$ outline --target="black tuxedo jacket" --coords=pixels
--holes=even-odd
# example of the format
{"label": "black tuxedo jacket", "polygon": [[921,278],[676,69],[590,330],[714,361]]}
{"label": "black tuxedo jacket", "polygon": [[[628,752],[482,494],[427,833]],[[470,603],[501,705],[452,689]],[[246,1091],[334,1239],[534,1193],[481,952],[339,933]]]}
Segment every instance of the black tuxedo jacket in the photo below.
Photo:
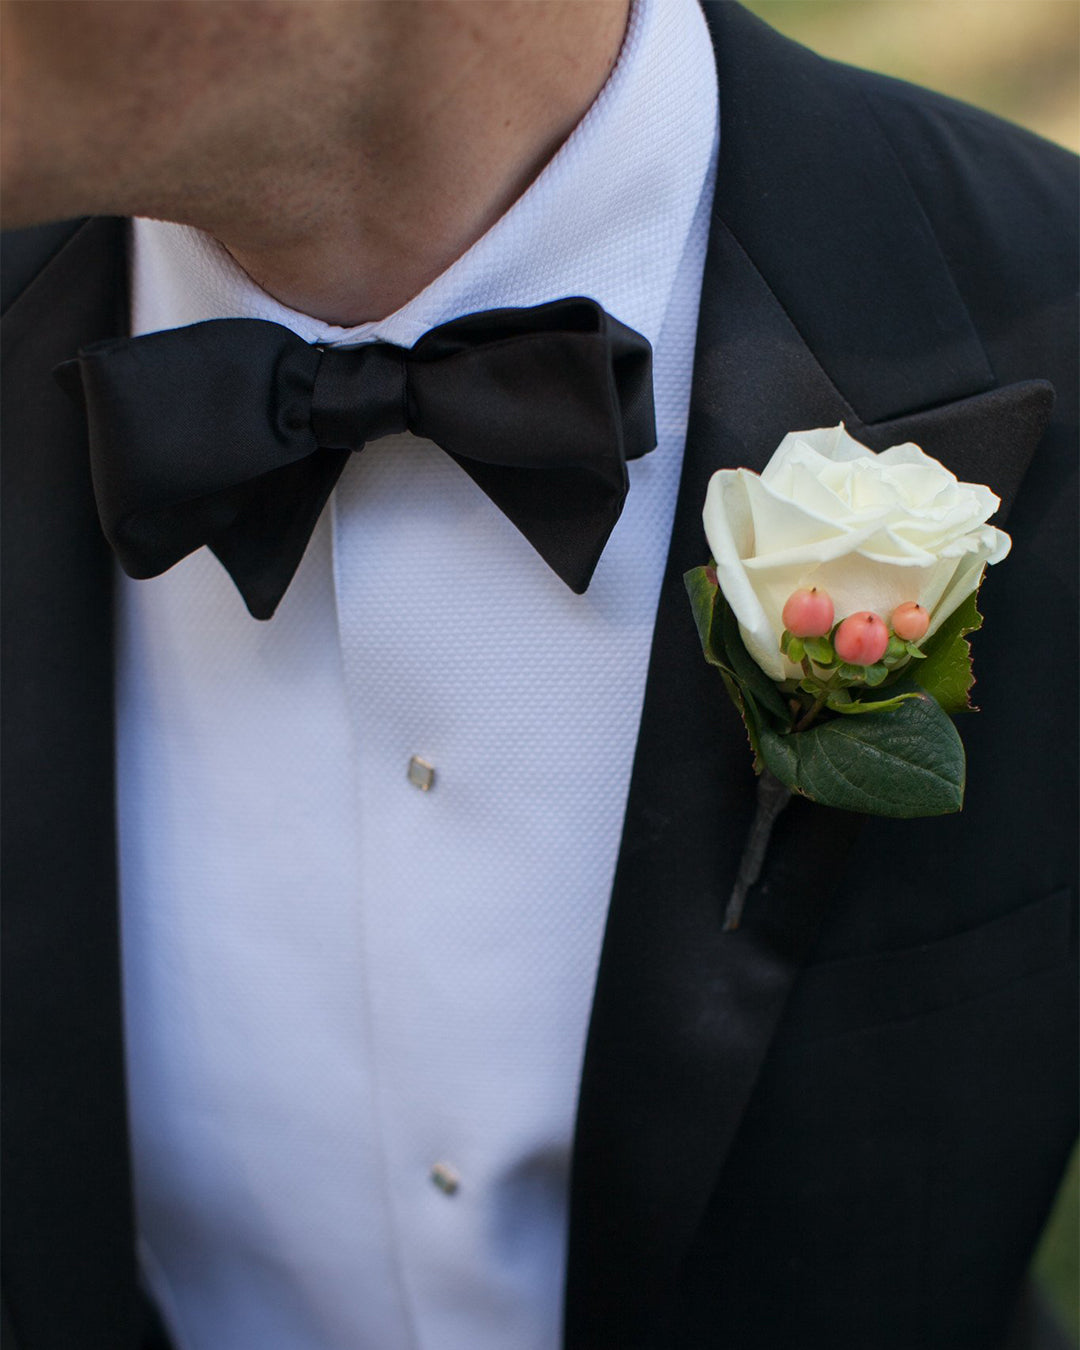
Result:
{"label": "black tuxedo jacket", "polygon": [[[734,4],[708,6],[720,70],[722,141],[682,483],[584,1068],[574,1159],[566,1320],[567,1350],[987,1350],[1000,1344],[1075,1131],[1075,653],[1076,407],[1073,308],[1075,162],[1037,138],[938,96],[828,63],[779,37]],[[123,1086],[113,828],[111,562],[95,519],[82,426],[49,371],[83,344],[124,330],[124,223],[101,219],[26,232],[9,241],[10,297],[4,322],[5,802],[5,1313],[11,1350],[137,1350],[147,1334],[135,1277]],[[746,739],[716,675],[703,661],[680,576],[707,556],[699,515],[709,474],[722,465],[761,468],[785,432],[843,421],[877,449],[909,438],[1007,499],[1015,550],[984,587],[985,630],[976,639],[979,715],[964,719],[970,786],[961,816],[910,822],[871,820],[795,802],[782,817],[741,931],[723,935],[719,921],[755,800]]]}

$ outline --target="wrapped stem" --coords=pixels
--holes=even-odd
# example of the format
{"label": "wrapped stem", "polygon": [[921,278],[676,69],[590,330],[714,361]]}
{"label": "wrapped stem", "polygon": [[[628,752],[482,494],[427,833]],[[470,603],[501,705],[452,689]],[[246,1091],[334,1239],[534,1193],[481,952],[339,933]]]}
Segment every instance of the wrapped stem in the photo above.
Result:
{"label": "wrapped stem", "polygon": [[724,913],[723,932],[734,931],[739,925],[746,896],[750,888],[759,878],[766,858],[768,845],[775,822],[793,794],[767,768],[759,775],[757,783],[757,806],[740,861],[738,873]]}

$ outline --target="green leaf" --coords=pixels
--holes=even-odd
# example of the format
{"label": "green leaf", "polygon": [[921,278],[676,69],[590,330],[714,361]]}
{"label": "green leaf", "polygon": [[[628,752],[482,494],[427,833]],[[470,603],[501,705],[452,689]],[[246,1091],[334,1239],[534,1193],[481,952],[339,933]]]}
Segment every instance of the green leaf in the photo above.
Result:
{"label": "green leaf", "polygon": [[983,619],[977,608],[976,595],[972,593],[923,646],[922,653],[926,659],[910,671],[910,678],[929,693],[946,713],[952,714],[973,709],[970,699],[970,691],[974,683],[970,645],[966,640],[966,635],[981,628]]}
{"label": "green leaf", "polygon": [[719,589],[714,568],[710,566],[693,569],[683,575],[706,661],[719,668],[727,691],[743,720],[755,757],[755,768],[759,773],[764,765],[760,755],[758,726],[764,720],[760,704],[786,729],[791,723],[791,713],[779,689],[751,659],[745,649],[735,617]]}
{"label": "green leaf", "polygon": [[726,689],[741,717],[754,755],[753,767],[756,773],[762,772],[764,764],[760,749],[760,738],[757,711],[752,699],[746,696],[744,691],[728,670],[721,668],[721,673]]}
{"label": "green leaf", "polygon": [[838,691],[834,702],[834,696],[830,695],[826,705],[832,710],[844,714],[876,713],[890,710],[898,706],[905,700],[922,697],[924,695],[912,691],[900,694],[885,700],[852,700],[848,693],[845,701],[840,697],[848,691]]}
{"label": "green leaf", "polygon": [[713,640],[713,630],[715,618],[715,603],[719,590],[715,570],[710,566],[702,566],[684,573],[684,580],[705,658],[709,663],[719,666],[724,664],[716,650]]}
{"label": "green leaf", "polygon": [[906,818],[939,815],[957,811],[962,807],[965,778],[965,753],[955,727],[940,706],[924,693],[890,710],[868,717],[839,717],[800,733],[781,735],[765,724],[760,727],[760,752],[769,770],[793,791],[823,805],[869,814]]}
{"label": "green leaf", "polygon": [[781,642],[781,651],[794,664],[798,665],[802,662],[805,651],[805,644],[803,639],[794,636],[786,629]]}
{"label": "green leaf", "polygon": [[820,666],[827,667],[835,664],[837,657],[834,649],[827,636],[805,639],[805,650],[811,661]]}
{"label": "green leaf", "polygon": [[888,667],[882,662],[864,667],[864,679],[867,686],[872,688],[881,684],[885,679],[889,673]]}
{"label": "green leaf", "polygon": [[785,727],[790,725],[790,712],[781,693],[775,684],[750,656],[746,649],[739,631],[737,620],[721,591],[717,600],[717,613],[719,621],[719,633],[723,651],[738,680],[753,696],[755,700]]}

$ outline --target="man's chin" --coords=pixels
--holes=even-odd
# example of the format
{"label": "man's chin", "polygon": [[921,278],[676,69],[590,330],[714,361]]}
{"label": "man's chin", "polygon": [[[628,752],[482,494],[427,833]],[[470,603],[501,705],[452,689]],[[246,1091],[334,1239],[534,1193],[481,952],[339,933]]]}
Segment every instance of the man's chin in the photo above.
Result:
{"label": "man's chin", "polygon": [[74,218],[91,213],[79,207],[64,195],[48,191],[17,179],[13,180],[5,173],[0,173],[0,227],[4,230],[22,229]]}
{"label": "man's chin", "polygon": [[7,232],[55,222],[65,218],[61,215],[45,215],[14,210],[9,210],[5,207],[0,212],[0,230]]}

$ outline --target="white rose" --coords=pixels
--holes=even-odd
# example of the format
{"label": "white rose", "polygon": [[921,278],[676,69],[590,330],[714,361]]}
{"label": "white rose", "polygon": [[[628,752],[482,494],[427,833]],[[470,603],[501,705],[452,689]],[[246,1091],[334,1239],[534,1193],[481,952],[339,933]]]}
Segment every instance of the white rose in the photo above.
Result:
{"label": "white rose", "polygon": [[916,600],[931,614],[928,636],[978,587],[987,564],[1003,560],[1012,545],[1008,535],[984,522],[1000,507],[1000,499],[985,486],[960,482],[944,466],[910,442],[877,454],[853,439],[842,426],[786,435],[761,475],[745,469],[717,471],[710,480],[704,511],[705,531],[715,559],[719,584],[738,620],[745,645],[753,659],[776,681],[800,673],[780,652],[781,610],[794,589],[817,586],[833,597],[836,622],[856,611],[871,610],[887,621],[898,604]]}

